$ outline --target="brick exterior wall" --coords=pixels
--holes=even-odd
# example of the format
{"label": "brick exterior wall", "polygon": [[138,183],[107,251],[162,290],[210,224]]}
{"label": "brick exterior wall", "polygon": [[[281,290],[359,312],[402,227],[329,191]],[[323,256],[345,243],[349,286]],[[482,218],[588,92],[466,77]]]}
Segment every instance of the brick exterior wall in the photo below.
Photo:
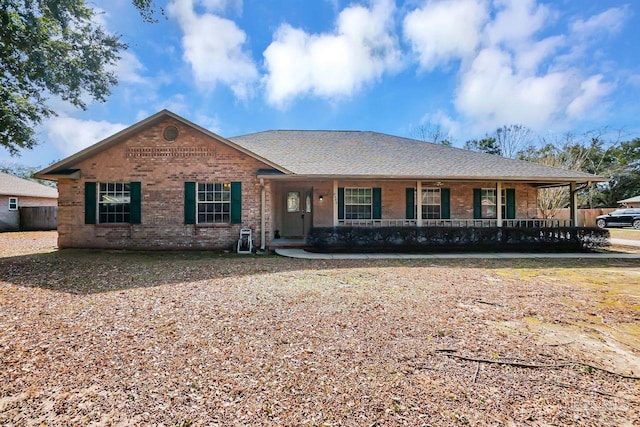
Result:
{"label": "brick exterior wall", "polygon": [[[68,168],[81,170],[81,179],[59,179],[58,217],[59,247],[154,249],[234,249],[241,228],[252,228],[255,247],[261,246],[261,184],[257,176],[259,169],[271,169],[267,165],[179,121],[167,117],[154,122],[90,157]],[[184,182],[242,182],[242,215],[240,224],[184,224]],[[273,238],[273,230],[285,228],[284,198],[288,190],[299,189],[304,194],[312,192],[312,226],[332,226],[336,199],[332,180],[294,180],[284,181],[264,179],[266,244]],[[85,199],[84,190],[86,182],[141,182],[141,224],[85,224]],[[338,181],[338,187],[380,187],[382,191],[382,219],[404,219],[406,211],[405,188],[415,188],[416,181],[391,181],[387,180],[353,181]],[[450,189],[451,219],[473,219],[473,188],[495,188],[496,182],[444,183],[440,186]],[[535,218],[537,214],[536,203],[537,192],[534,186],[518,183],[503,183],[502,188],[516,188],[516,218]],[[177,126],[179,137],[171,142],[164,139],[163,132],[168,125]],[[423,182],[423,188],[434,187],[433,183]],[[304,224],[307,231],[311,224]]]}
{"label": "brick exterior wall", "polygon": [[[256,176],[258,170],[270,167],[224,144],[193,128],[170,118],[166,119],[140,131],[115,145],[71,167],[82,171],[80,180],[60,179],[58,183],[59,197],[58,227],[59,235],[59,247],[155,249],[231,249],[237,243],[240,227],[253,229],[254,245],[259,248],[260,240],[261,185]],[[240,181],[242,185],[242,220],[240,224],[212,224],[192,225],[184,224],[184,185],[186,181],[205,182],[219,182]],[[141,181],[141,224],[85,224],[84,187],[85,182],[130,182]],[[270,213],[271,195],[270,184],[266,182],[266,233],[269,240],[271,222]],[[163,130],[170,125],[176,126],[180,132],[178,138],[171,143],[163,138]]]}
{"label": "brick exterior wall", "polygon": [[[382,191],[382,219],[404,219],[406,215],[406,188],[416,188],[416,181],[385,181],[381,180],[361,181],[344,181],[338,180],[338,187],[380,187]],[[473,188],[496,188],[496,182],[479,181],[466,183],[444,182],[438,187],[450,189],[450,206],[452,219],[473,219]],[[333,194],[333,181],[323,181],[321,182],[309,182],[305,184],[314,188],[314,205],[315,209],[313,218],[314,226],[319,227],[333,226],[333,207],[334,199],[338,196]],[[521,219],[537,218],[537,190],[533,185],[518,183],[502,183],[502,189],[512,188],[516,190],[516,218]],[[433,183],[423,182],[423,188],[436,187]],[[319,201],[319,195],[323,195],[323,202]]]}

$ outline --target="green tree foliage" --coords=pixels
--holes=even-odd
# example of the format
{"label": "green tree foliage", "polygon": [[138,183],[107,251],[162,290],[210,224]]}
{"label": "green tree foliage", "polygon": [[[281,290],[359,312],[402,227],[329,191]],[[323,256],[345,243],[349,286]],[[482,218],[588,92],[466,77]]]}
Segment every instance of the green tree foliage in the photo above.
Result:
{"label": "green tree foliage", "polygon": [[608,184],[599,187],[597,192],[594,196],[594,205],[599,206],[613,207],[617,205],[617,201],[640,195],[640,137],[629,141],[623,142],[611,148],[608,152],[606,166],[606,175],[610,180]]}
{"label": "green tree foliage", "polygon": [[[477,151],[544,164],[550,166],[593,174],[609,178],[609,182],[590,186],[578,194],[578,202],[580,206],[589,208],[602,207],[616,207],[619,200],[640,195],[640,137],[625,142],[623,132],[607,129],[590,131],[577,135],[571,133],[551,138],[540,138],[537,143],[533,143],[534,135],[531,130],[521,125],[505,125],[481,139],[470,140],[465,143],[464,148]],[[569,205],[568,187],[541,188],[538,194],[538,206],[545,217],[554,217],[558,210]]]}
{"label": "green tree foliage", "polygon": [[[140,14],[144,21],[149,23],[158,22],[155,18],[155,13],[156,9],[155,7],[154,0],[132,0],[132,4],[139,10]],[[164,15],[164,10],[160,7],[160,12]]]}
{"label": "green tree foliage", "polygon": [[[608,138],[605,131],[592,131],[579,136],[568,134],[561,139],[551,140],[542,140],[542,146],[529,146],[517,155],[521,159],[536,162],[548,165],[597,175],[609,178],[609,183],[602,183],[589,187],[579,194],[579,205],[587,208],[606,207],[617,207],[617,201],[640,194],[640,139],[619,142],[621,135],[618,131],[615,139]],[[568,193],[566,188],[541,189],[538,195],[539,207],[545,215],[553,216],[556,210],[568,206]]]}
{"label": "green tree foliage", "polygon": [[498,155],[502,155],[502,150],[498,145],[495,137],[485,136],[486,137],[478,140],[469,140],[464,143],[464,148],[469,150],[483,152],[489,154]]}
{"label": "green tree foliage", "polygon": [[[119,60],[119,53],[127,47],[116,36],[109,34],[93,19],[96,12],[85,4],[85,0],[0,0],[0,144],[14,156],[21,148],[31,148],[37,143],[34,128],[46,118],[56,114],[47,103],[49,97],[56,96],[84,110],[89,99],[104,102],[117,82],[114,72],[108,69]],[[144,20],[149,22],[154,21],[154,0],[131,0]]]}

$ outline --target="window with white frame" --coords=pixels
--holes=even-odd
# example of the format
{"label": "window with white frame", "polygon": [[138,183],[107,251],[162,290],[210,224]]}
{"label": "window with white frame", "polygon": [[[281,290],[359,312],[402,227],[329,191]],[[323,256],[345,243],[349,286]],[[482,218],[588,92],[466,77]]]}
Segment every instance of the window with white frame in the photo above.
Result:
{"label": "window with white frame", "polygon": [[344,199],[345,219],[372,219],[372,188],[345,188],[344,193]]}
{"label": "window with white frame", "polygon": [[10,197],[8,201],[8,210],[12,211],[14,210],[18,210],[18,198],[14,197]]}
{"label": "window with white frame", "polygon": [[493,219],[497,217],[497,204],[496,189],[490,189],[482,188],[481,191],[481,218]]}
{"label": "window with white frame", "polygon": [[231,182],[216,182],[214,183],[198,183],[197,190],[197,213],[198,223],[231,223]]}
{"label": "window with white frame", "polygon": [[441,192],[440,188],[423,188],[421,201],[422,205],[422,219],[441,219]]}
{"label": "window with white frame", "polygon": [[130,223],[130,210],[131,196],[129,183],[113,183],[99,183],[98,206],[98,211],[99,223],[109,224]]}

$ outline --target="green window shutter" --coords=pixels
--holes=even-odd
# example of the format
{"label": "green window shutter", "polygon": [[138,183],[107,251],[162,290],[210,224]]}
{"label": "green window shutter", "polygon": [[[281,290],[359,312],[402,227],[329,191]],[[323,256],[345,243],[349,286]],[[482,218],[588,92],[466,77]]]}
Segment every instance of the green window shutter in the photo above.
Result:
{"label": "green window shutter", "polygon": [[237,224],[242,222],[242,203],[241,186],[241,182],[231,182],[231,224]]}
{"label": "green window shutter", "polygon": [[441,219],[450,219],[450,189],[448,188],[442,188],[441,191]]}
{"label": "green window shutter", "polygon": [[130,224],[141,224],[141,182],[130,182]]}
{"label": "green window shutter", "polygon": [[415,189],[413,188],[406,188],[406,219],[415,219]]}
{"label": "green window shutter", "polygon": [[85,224],[96,224],[97,201],[96,182],[85,182]]}
{"label": "green window shutter", "polygon": [[482,216],[482,210],[481,189],[473,189],[473,215],[474,219],[480,219]]}
{"label": "green window shutter", "polygon": [[345,217],[345,195],[344,188],[339,186],[338,191],[338,219],[344,219]]}
{"label": "green window shutter", "polygon": [[185,182],[184,185],[185,189],[184,194],[184,224],[196,224],[196,182]]}
{"label": "green window shutter", "polygon": [[372,209],[372,219],[382,219],[382,193],[381,188],[372,188],[372,200],[373,204]]}
{"label": "green window shutter", "polygon": [[506,219],[515,219],[516,217],[516,206],[515,193],[515,189],[506,189]]}

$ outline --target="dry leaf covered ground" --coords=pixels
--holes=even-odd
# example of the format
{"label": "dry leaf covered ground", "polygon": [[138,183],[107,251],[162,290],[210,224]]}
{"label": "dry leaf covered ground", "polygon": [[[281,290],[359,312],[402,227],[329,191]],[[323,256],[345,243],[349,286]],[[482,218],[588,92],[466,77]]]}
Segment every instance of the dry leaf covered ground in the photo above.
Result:
{"label": "dry leaf covered ground", "polygon": [[55,251],[55,233],[0,233],[0,424],[17,425],[356,425],[638,425],[640,421],[640,382],[632,377],[640,377],[640,263],[636,260],[459,260],[317,261],[195,253],[143,253],[108,251]]}

